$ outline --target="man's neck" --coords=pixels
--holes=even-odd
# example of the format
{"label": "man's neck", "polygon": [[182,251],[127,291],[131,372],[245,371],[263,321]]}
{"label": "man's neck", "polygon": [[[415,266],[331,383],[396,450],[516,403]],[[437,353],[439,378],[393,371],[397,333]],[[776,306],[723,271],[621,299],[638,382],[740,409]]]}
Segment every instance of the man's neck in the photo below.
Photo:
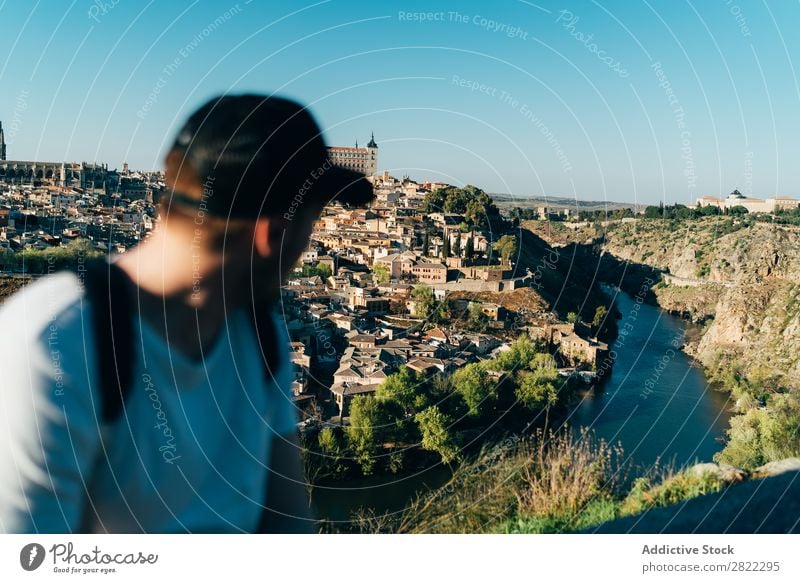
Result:
{"label": "man's neck", "polygon": [[125,272],[137,289],[133,295],[138,315],[169,341],[178,350],[191,358],[199,359],[215,343],[227,316],[227,309],[237,305],[236,298],[226,298],[224,293],[221,260],[217,262],[201,249],[193,248],[190,240],[185,240],[183,233],[159,230],[146,241],[117,259],[117,265]]}

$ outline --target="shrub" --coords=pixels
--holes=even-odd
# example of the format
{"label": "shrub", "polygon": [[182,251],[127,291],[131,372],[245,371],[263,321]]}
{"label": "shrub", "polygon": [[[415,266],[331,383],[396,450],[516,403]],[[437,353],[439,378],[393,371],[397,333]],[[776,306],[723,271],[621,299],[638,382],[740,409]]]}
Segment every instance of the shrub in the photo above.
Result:
{"label": "shrub", "polygon": [[721,479],[713,474],[705,472],[698,475],[688,472],[670,474],[657,485],[652,485],[648,478],[640,478],[636,480],[630,492],[620,506],[620,515],[627,515],[638,514],[652,508],[667,506],[709,493],[717,492],[723,488],[725,484]]}

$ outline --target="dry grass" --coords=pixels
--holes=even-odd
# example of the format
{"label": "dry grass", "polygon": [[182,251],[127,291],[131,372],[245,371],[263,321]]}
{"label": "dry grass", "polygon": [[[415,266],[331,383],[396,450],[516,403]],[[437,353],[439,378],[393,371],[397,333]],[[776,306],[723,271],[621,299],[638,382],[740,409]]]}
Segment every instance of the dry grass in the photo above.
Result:
{"label": "dry grass", "polygon": [[540,434],[525,438],[511,438],[480,453],[475,461],[461,466],[446,485],[416,499],[398,519],[392,520],[367,511],[353,517],[360,532],[437,533],[468,533],[493,532],[512,519],[536,520],[559,525],[559,530],[576,521],[586,506],[598,501],[611,500],[617,495],[617,487],[625,478],[621,450],[595,439],[585,431],[578,435],[567,430],[554,434]]}
{"label": "dry grass", "polygon": [[610,497],[616,493],[625,476],[622,463],[622,451],[620,447],[612,447],[603,441],[594,439],[584,430],[577,439],[567,432],[550,436],[548,446],[532,448],[527,443],[522,454],[533,459],[534,463],[526,464],[521,473],[522,485],[516,492],[517,504],[517,513],[521,516],[541,518],[572,517],[580,513],[591,502],[599,498]]}

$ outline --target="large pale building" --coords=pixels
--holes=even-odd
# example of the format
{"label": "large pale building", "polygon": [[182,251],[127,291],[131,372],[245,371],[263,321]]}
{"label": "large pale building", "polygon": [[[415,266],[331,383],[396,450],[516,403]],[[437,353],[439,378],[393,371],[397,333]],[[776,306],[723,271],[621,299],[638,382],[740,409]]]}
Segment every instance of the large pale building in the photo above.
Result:
{"label": "large pale building", "polygon": [[378,146],[374,139],[374,133],[366,147],[360,148],[356,142],[356,147],[349,147],[333,146],[328,148],[329,155],[332,161],[337,165],[344,168],[362,173],[369,177],[377,175],[378,171]]}
{"label": "large pale building", "polygon": [[76,186],[86,189],[107,189],[115,187],[116,173],[108,170],[107,165],[83,162],[54,162],[5,160],[0,160],[0,182],[12,184],[32,184],[38,181],[43,181],[60,186]]}
{"label": "large pale building", "polygon": [[696,199],[696,207],[715,206],[723,210],[739,206],[746,208],[749,213],[770,213],[782,210],[792,210],[800,207],[800,200],[785,196],[775,196],[764,199],[748,197],[741,194],[738,190],[735,190],[723,199],[716,197],[706,196]]}
{"label": "large pale building", "polygon": [[1,121],[0,123],[0,182],[11,184],[32,184],[36,182],[46,182],[60,186],[76,186],[86,189],[108,189],[116,186],[117,172],[109,171],[106,164],[67,162],[28,161],[20,160],[7,160],[7,152]]}

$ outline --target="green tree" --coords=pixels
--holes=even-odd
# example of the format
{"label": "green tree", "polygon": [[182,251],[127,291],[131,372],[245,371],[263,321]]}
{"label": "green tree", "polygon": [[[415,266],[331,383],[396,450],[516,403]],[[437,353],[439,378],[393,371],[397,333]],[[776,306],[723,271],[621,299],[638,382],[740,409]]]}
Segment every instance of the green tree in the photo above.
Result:
{"label": "green tree", "polygon": [[387,266],[380,262],[376,262],[373,267],[373,272],[374,278],[376,283],[381,284],[385,284],[389,282],[391,278],[389,270]]}
{"label": "green tree", "polygon": [[712,216],[720,214],[720,208],[714,205],[707,205],[699,208],[697,211],[700,216]]}
{"label": "green tree", "polygon": [[387,409],[380,400],[368,396],[358,395],[353,398],[350,405],[350,424],[347,428],[347,439],[356,461],[359,465],[364,475],[370,475],[374,470],[377,460],[377,453],[384,440],[387,427],[392,426],[393,421],[388,414]]}
{"label": "green tree", "polygon": [[94,249],[92,243],[86,239],[75,239],[67,244],[42,250],[26,249],[12,256],[10,261],[16,269],[23,269],[29,273],[41,274],[64,269],[77,269],[86,261],[100,257],[104,255],[102,251]]}
{"label": "green tree", "polygon": [[472,363],[456,371],[453,375],[452,382],[454,391],[462,397],[468,408],[469,415],[478,416],[487,408],[488,404],[496,398],[496,385],[492,383],[484,366],[480,363]]}
{"label": "green tree", "polygon": [[472,199],[467,202],[465,210],[465,218],[468,224],[481,228],[485,227],[487,224],[487,208],[486,204],[476,199]]}
{"label": "green tree", "polygon": [[486,226],[495,218],[499,216],[499,211],[489,195],[479,188],[472,185],[467,185],[463,188],[451,187],[434,190],[426,195],[424,206],[426,213],[441,212],[454,213],[464,215],[465,221],[468,225],[480,227]]}
{"label": "green tree", "polygon": [[518,385],[515,392],[518,400],[528,409],[535,410],[548,409],[557,403],[558,397],[559,378],[557,369],[551,363],[536,368],[532,371],[521,371],[518,375],[517,381]]}
{"label": "green tree", "polygon": [[730,215],[735,216],[740,216],[748,214],[749,211],[746,207],[739,205],[731,207],[728,211]]}
{"label": "green tree", "polygon": [[607,307],[601,305],[596,308],[594,316],[592,323],[592,326],[595,332],[599,331],[608,313]]}
{"label": "green tree", "polygon": [[320,431],[317,438],[319,453],[308,458],[307,466],[310,464],[316,467],[319,473],[323,475],[329,475],[335,477],[340,477],[346,472],[347,468],[343,461],[346,452],[346,448],[339,433],[335,427],[327,426]]}
{"label": "green tree", "polygon": [[424,201],[425,213],[443,212],[444,206],[447,189],[435,189],[427,194]]}
{"label": "green tree", "polygon": [[319,275],[323,280],[327,280],[332,274],[332,269],[328,264],[324,263],[318,263],[316,266],[317,271],[317,275]]}
{"label": "green tree", "polygon": [[644,217],[650,219],[659,219],[663,217],[663,206],[654,206],[650,205],[652,206],[647,206],[644,213]]}
{"label": "green tree", "polygon": [[450,420],[434,405],[417,414],[415,418],[420,430],[422,436],[421,440],[421,444],[424,449],[438,453],[441,457],[442,462],[447,464],[459,458],[459,451],[449,430]]}
{"label": "green tree", "polygon": [[403,365],[399,371],[388,376],[378,388],[375,395],[377,399],[396,402],[406,413],[412,413],[416,410],[424,408],[427,403],[427,397],[425,393],[425,385],[414,371]]}
{"label": "green tree", "polygon": [[496,359],[496,364],[501,370],[509,372],[517,370],[530,368],[532,362],[539,353],[539,348],[535,342],[526,335],[521,335],[515,342],[511,344],[510,348],[500,353]]}
{"label": "green tree", "polygon": [[443,235],[442,255],[441,254],[442,258],[447,258],[451,256],[450,249],[450,243],[449,236]]}
{"label": "green tree", "polygon": [[424,234],[422,249],[422,256],[427,257],[430,251],[430,239],[429,232],[426,230]]}
{"label": "green tree", "polygon": [[534,371],[542,369],[557,369],[555,358],[551,354],[544,352],[538,352],[530,361],[528,367],[530,370]]}
{"label": "green tree", "polygon": [[470,201],[470,194],[468,190],[457,188],[449,189],[444,204],[444,211],[448,213],[465,214],[468,202]]}
{"label": "green tree", "polygon": [[580,323],[580,317],[578,313],[576,312],[568,312],[566,319],[566,322],[575,324]]}
{"label": "green tree", "polygon": [[324,280],[331,276],[332,272],[329,265],[321,263],[319,263],[314,266],[306,265],[302,265],[299,272],[302,277],[313,277],[318,276]]}
{"label": "green tree", "polygon": [[467,239],[465,244],[464,257],[467,259],[471,259],[474,255],[474,245],[472,233],[470,233]]}
{"label": "green tree", "polygon": [[461,232],[457,232],[452,249],[452,253],[454,257],[460,257],[461,253]]}
{"label": "green tree", "polygon": [[767,407],[751,409],[744,414],[735,416],[730,420],[730,428],[727,432],[729,441],[723,451],[715,455],[715,460],[747,469],[753,469],[765,463],[791,457],[800,456],[800,398],[792,393],[771,395]]}
{"label": "green tree", "polygon": [[414,315],[415,317],[427,319],[431,316],[436,307],[436,303],[433,291],[430,287],[424,284],[418,284],[412,289],[411,296],[415,303]]}
{"label": "green tree", "polygon": [[484,314],[481,304],[478,302],[470,302],[468,306],[468,318],[469,326],[473,329],[484,329],[488,317]]}
{"label": "green tree", "polygon": [[495,251],[499,253],[502,259],[503,263],[508,263],[511,257],[515,255],[517,251],[517,238],[513,235],[503,235],[494,245]]}

